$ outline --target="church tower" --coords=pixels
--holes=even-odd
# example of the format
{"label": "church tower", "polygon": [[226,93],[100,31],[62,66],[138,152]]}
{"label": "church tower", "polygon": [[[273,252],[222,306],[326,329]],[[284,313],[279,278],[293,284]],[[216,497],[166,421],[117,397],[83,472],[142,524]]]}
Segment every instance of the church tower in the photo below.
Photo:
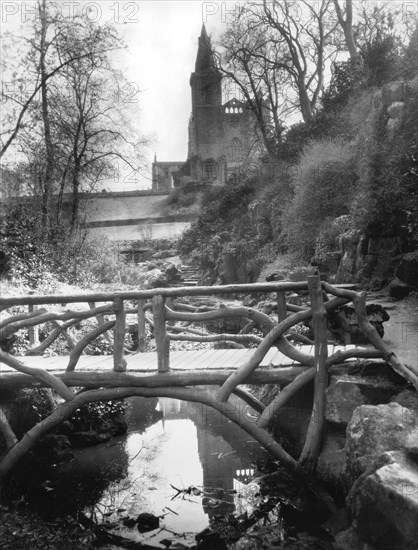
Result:
{"label": "church tower", "polygon": [[222,104],[222,75],[216,68],[209,37],[203,24],[200,36],[195,66],[195,71],[191,74],[190,81],[192,96],[192,112],[189,124],[189,146],[188,159],[195,157],[195,163],[196,176],[204,181],[224,183],[222,153],[223,132],[222,117],[223,113]]}
{"label": "church tower", "polygon": [[222,94],[222,73],[217,69],[209,37],[203,24],[200,35],[194,71],[190,77],[192,108],[188,130],[188,156],[186,162],[160,162],[155,156],[152,168],[152,181],[154,191],[166,192],[175,187],[193,182],[199,184],[221,185],[226,183],[232,174],[247,173],[251,161],[259,154],[257,122],[246,102],[233,95],[224,104]]}

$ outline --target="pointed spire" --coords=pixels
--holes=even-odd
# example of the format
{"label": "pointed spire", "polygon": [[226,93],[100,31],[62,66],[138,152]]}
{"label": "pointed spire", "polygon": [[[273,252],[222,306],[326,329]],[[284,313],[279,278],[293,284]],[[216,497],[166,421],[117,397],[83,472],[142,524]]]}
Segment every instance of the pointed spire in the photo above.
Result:
{"label": "pointed spire", "polygon": [[157,156],[155,151],[154,158],[154,163],[158,162],[157,161]]}
{"label": "pointed spire", "polygon": [[201,31],[201,34],[199,38],[199,43],[195,67],[195,72],[203,72],[209,69],[215,68],[215,64],[210,41],[209,37],[207,33],[205,25],[203,23]]}

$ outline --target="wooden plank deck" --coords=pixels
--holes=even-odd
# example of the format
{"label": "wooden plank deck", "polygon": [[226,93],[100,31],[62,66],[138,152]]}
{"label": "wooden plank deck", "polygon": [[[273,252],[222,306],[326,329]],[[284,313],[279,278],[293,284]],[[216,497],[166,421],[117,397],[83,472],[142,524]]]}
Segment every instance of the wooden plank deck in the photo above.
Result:
{"label": "wooden plank deck", "polygon": [[[247,361],[255,351],[254,349],[239,349],[207,350],[191,351],[170,351],[170,370],[179,371],[214,369],[234,370]],[[137,353],[125,356],[127,363],[127,371],[142,373],[157,373],[157,352],[148,353]],[[49,371],[64,372],[69,360],[69,356],[44,357],[32,356],[25,356],[16,358],[26,365],[33,367],[39,367]],[[85,355],[80,357],[79,361],[76,367],[76,371],[111,371],[113,367],[113,356],[89,356]],[[263,368],[270,367],[281,368],[300,365],[299,363],[291,360],[285,356],[275,348],[271,348],[259,366]],[[328,355],[332,354],[339,350],[352,349],[354,345],[348,346],[328,346]],[[0,379],[3,374],[17,371],[0,362]],[[310,355],[314,353],[313,346],[299,346],[300,350]]]}

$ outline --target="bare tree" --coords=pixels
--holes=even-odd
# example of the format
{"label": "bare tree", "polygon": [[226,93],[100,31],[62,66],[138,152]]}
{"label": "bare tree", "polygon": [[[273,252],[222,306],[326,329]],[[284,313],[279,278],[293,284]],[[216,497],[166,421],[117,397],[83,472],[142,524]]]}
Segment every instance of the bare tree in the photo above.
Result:
{"label": "bare tree", "polygon": [[352,0],[345,0],[345,17],[339,0],[334,0],[334,5],[336,10],[338,21],[344,33],[346,45],[350,55],[350,58],[354,60],[358,57],[358,53],[353,31],[353,7]]}
{"label": "bare tree", "polygon": [[[109,58],[109,53],[123,47],[112,25],[98,25],[80,16],[70,20],[56,14],[49,14],[47,0],[38,0],[39,17],[33,26],[34,36],[29,42],[31,48],[24,61],[26,67],[32,67],[35,75],[34,90],[25,98],[17,102],[20,108],[7,139],[2,148],[1,155],[14,143],[27,160],[26,166],[33,179],[31,188],[41,196],[42,225],[47,233],[52,222],[56,202],[55,223],[61,222],[62,200],[65,191],[72,193],[72,205],[71,226],[77,226],[79,210],[79,194],[82,185],[87,183],[90,187],[97,179],[110,173],[110,160],[117,157],[133,169],[138,169],[141,160],[141,148],[134,141],[129,122],[133,120],[132,111],[138,112],[138,97],[134,97],[135,105],[130,104],[121,96],[119,102],[112,96],[106,96],[110,83],[115,82],[120,88],[125,82],[123,76],[114,70]],[[52,196],[57,193],[59,199],[52,204]],[[11,95],[8,99],[15,100]]]}
{"label": "bare tree", "polygon": [[248,2],[241,7],[238,14],[220,40],[220,53],[218,53],[219,69],[237,85],[249,107],[255,113],[269,156],[275,156],[285,120],[291,113],[298,113],[306,123],[311,120],[317,108],[323,87],[325,70],[327,64],[338,51],[332,40],[338,24],[331,8],[332,0],[324,0],[314,3],[307,0],[266,0],[262,2]]}

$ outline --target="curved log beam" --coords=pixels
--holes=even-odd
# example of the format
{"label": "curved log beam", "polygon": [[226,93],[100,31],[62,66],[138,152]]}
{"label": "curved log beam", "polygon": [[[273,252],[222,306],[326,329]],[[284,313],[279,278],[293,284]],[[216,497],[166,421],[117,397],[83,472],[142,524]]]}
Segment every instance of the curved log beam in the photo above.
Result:
{"label": "curved log beam", "polygon": [[0,407],[0,433],[2,433],[4,437],[6,445],[6,449],[9,450],[18,442],[18,440],[10,425],[6,416],[1,406]]}
{"label": "curved log beam", "polygon": [[286,334],[286,338],[292,338],[304,344],[309,345],[314,345],[314,341],[304,335],[301,334],[293,330],[289,330]]}
{"label": "curved log beam", "polygon": [[[243,364],[231,375],[218,392],[218,399],[222,402],[226,401],[235,387],[240,384],[252,372],[256,369],[265,356],[272,345],[276,344],[281,352],[293,359],[297,351],[282,335],[293,326],[312,317],[312,309],[296,312],[284,320],[271,330],[269,334],[265,337],[250,360]],[[325,304],[325,308],[328,312],[338,308],[348,302],[343,298],[335,298]],[[302,364],[312,365],[314,358],[303,353]]]}
{"label": "curved log beam", "polygon": [[0,350],[0,361],[20,372],[31,375],[43,382],[48,386],[53,389],[66,401],[71,401],[74,397],[72,390],[67,387],[62,381],[43,369],[26,366],[16,359],[8,354]]}
{"label": "curved log beam", "polygon": [[99,336],[104,333],[108,330],[114,327],[116,321],[114,320],[112,321],[108,321],[102,325],[97,327],[91,331],[80,340],[76,345],[72,352],[71,351],[69,362],[66,369],[67,372],[73,371],[78,361],[86,346],[89,344]]}
{"label": "curved log beam", "polygon": [[[250,341],[249,342],[260,344],[262,342],[262,338],[255,335],[245,334],[229,334],[225,333],[219,334],[202,335],[192,334],[187,335],[177,334],[173,334],[169,333],[171,340],[187,341],[198,342],[220,342],[229,341],[239,343]],[[170,332],[173,327],[169,327]]]}
{"label": "curved log beam", "polygon": [[199,336],[208,336],[211,334],[208,332],[202,332],[202,331],[198,329],[194,329],[181,325],[180,326],[176,325],[171,325],[169,328],[170,332],[170,336],[171,338],[173,332],[181,333],[183,332],[193,334]]}
{"label": "curved log beam", "polygon": [[366,335],[372,345],[383,353],[383,358],[391,367],[395,372],[412,384],[418,393],[418,371],[411,366],[401,363],[398,359],[395,353],[391,351],[383,341],[375,328],[368,319],[366,309],[366,292],[358,293],[353,302],[359,324],[359,326]]}
{"label": "curved log beam", "polygon": [[40,324],[50,321],[59,320],[63,321],[74,320],[80,321],[97,315],[103,313],[113,313],[113,310],[111,306],[103,306],[93,309],[79,312],[75,311],[67,311],[63,313],[53,312],[46,312],[29,319],[20,321],[7,326],[0,330],[0,341],[2,341],[21,329]]}
{"label": "curved log beam", "polygon": [[[266,408],[256,423],[262,428],[266,428],[275,415],[289,400],[297,391],[305,385],[313,381],[315,377],[315,369],[309,368],[297,376],[290,384],[283,388],[280,392]],[[341,363],[347,359],[354,358],[382,358],[383,354],[377,350],[373,350],[364,348],[359,348],[351,350],[338,351],[326,359],[326,366],[328,370],[334,364]]]}
{"label": "curved log beam", "polygon": [[70,327],[78,323],[80,321],[76,319],[77,320],[71,320],[64,323],[58,328],[53,329],[49,335],[36,347],[28,348],[25,353],[26,356],[31,356],[42,355],[45,350],[60,336],[62,330],[66,330]]}
{"label": "curved log beam", "polygon": [[257,323],[263,333],[266,334],[273,328],[274,324],[268,315],[251,308],[239,307],[230,308],[223,306],[219,308],[220,309],[199,313],[187,313],[174,311],[166,307],[166,316],[168,320],[197,322],[210,321],[219,319],[240,317],[245,319],[249,319]]}
{"label": "curved log beam", "polygon": [[232,393],[241,399],[249,406],[258,413],[262,414],[266,406],[258,399],[249,392],[241,388],[236,388]]}
{"label": "curved log beam", "polygon": [[418,393],[418,368],[412,365],[407,365],[400,362],[394,352],[392,352],[380,336],[375,328],[370,322],[367,315],[366,304],[367,292],[358,292],[346,289],[336,288],[326,283],[322,283],[324,290],[337,296],[346,297],[352,301],[355,309],[358,321],[360,327],[367,337],[372,345],[377,349],[382,352],[384,359],[395,372],[412,384]]}
{"label": "curved log beam", "polygon": [[53,320],[52,323],[59,331],[64,337],[67,342],[70,351],[72,351],[75,347],[76,343],[73,338],[72,338],[68,332],[66,326],[65,328],[64,324],[60,324],[59,321],[58,321]]}
{"label": "curved log beam", "polygon": [[7,318],[0,322],[0,329],[4,328],[7,325],[24,320],[27,320],[39,315],[43,314],[47,312],[47,310],[43,308],[41,308],[30,312],[14,315]]}

